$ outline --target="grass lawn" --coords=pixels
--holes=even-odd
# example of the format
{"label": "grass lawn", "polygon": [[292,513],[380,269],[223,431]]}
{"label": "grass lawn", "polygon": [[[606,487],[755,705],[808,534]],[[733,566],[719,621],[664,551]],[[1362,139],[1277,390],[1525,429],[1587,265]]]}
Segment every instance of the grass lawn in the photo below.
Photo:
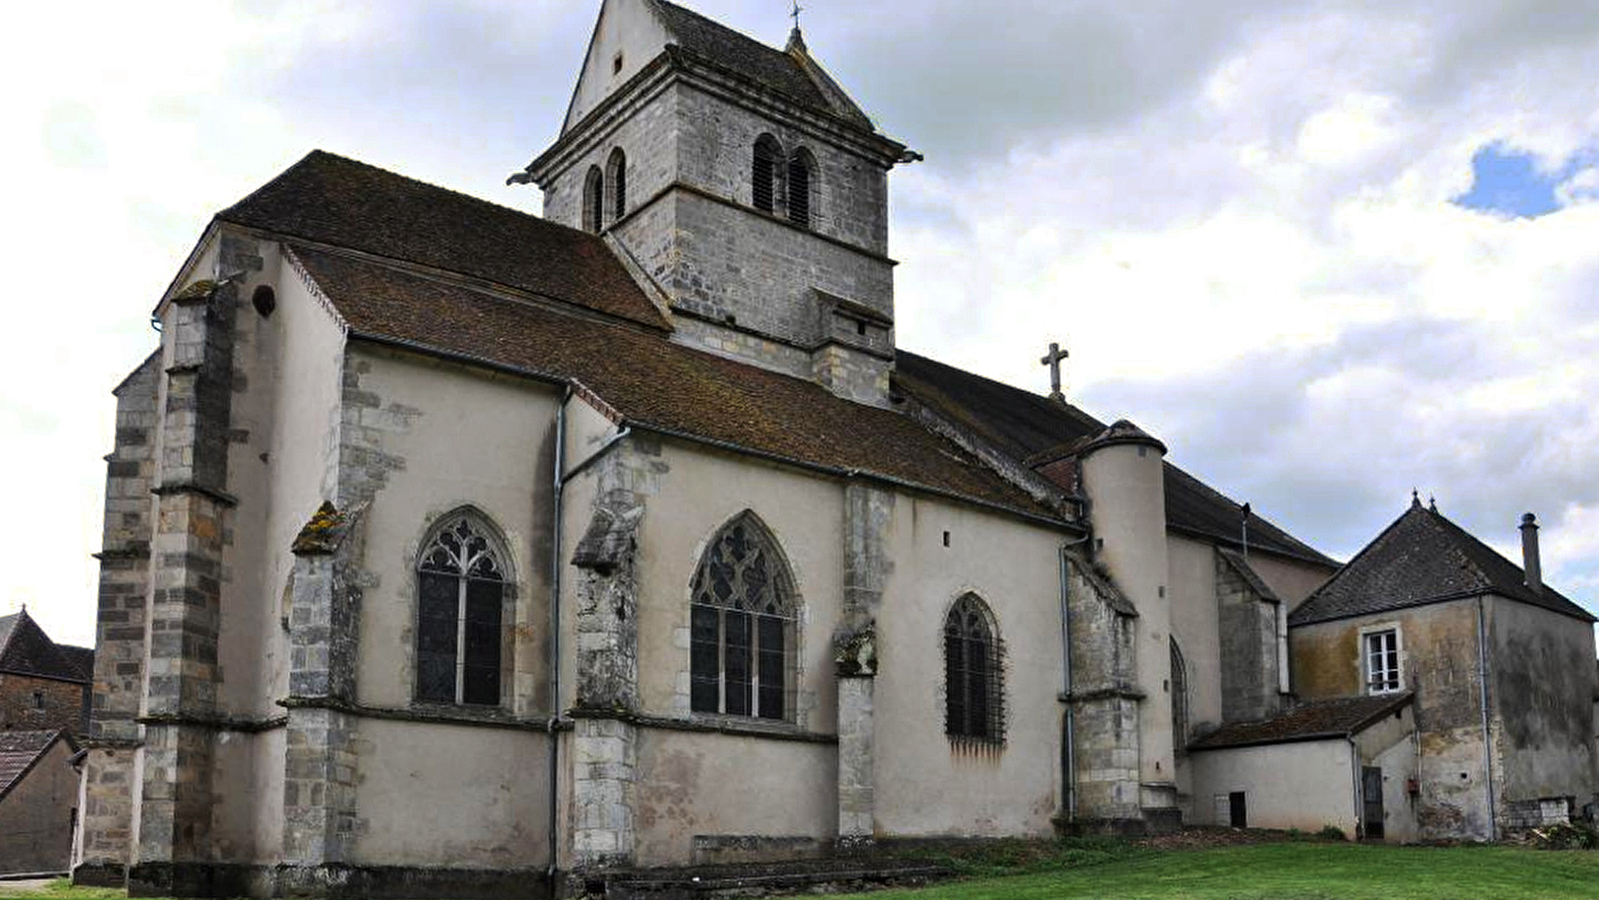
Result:
{"label": "grass lawn", "polygon": [[851,895],[862,900],[1119,900],[1535,900],[1594,900],[1599,897],[1599,851],[1554,852],[1504,846],[1419,847],[1295,842],[1171,852],[1134,851],[1076,867],[948,883],[924,889]]}

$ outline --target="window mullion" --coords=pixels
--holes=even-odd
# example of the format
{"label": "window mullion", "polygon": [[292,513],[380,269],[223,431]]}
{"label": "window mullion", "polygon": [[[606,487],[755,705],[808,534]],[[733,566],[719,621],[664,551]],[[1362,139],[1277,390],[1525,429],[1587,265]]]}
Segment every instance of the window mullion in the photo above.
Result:
{"label": "window mullion", "polygon": [[718,695],[717,712],[724,715],[727,710],[727,696],[726,657],[727,647],[725,623],[726,609],[722,607],[716,607],[717,619]]}
{"label": "window mullion", "polygon": [[457,579],[458,591],[456,650],[456,678],[455,693],[456,703],[464,703],[464,687],[466,659],[466,615],[467,593],[467,578],[464,574]]}

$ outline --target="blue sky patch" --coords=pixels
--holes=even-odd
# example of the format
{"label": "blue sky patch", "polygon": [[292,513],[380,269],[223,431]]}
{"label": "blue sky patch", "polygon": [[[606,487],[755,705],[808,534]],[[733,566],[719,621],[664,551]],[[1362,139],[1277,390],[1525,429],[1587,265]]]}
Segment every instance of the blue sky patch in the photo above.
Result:
{"label": "blue sky patch", "polygon": [[1454,203],[1463,207],[1510,217],[1538,217],[1558,210],[1562,207],[1556,188],[1591,161],[1594,154],[1576,154],[1555,171],[1540,171],[1533,154],[1515,150],[1497,142],[1479,148],[1472,158],[1474,182],[1471,190],[1453,199]]}

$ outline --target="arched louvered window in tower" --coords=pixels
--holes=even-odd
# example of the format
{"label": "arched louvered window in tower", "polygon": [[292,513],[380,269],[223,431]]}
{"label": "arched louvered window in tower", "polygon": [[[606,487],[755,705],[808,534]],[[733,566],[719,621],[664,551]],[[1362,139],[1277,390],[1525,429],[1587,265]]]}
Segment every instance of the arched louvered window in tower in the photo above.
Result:
{"label": "arched louvered window in tower", "polygon": [[610,183],[611,199],[611,222],[619,221],[627,212],[626,161],[622,148],[615,148],[610,155],[608,163],[606,176]]}
{"label": "arched louvered window in tower", "polygon": [[693,580],[691,597],[690,702],[691,711],[780,720],[792,718],[796,643],[797,601],[790,572],[774,539],[755,515],[747,510],[723,526],[708,545]]}
{"label": "arched louvered window in tower", "polygon": [[471,513],[461,512],[444,517],[425,543],[417,565],[418,613],[416,636],[416,698],[422,700],[475,705],[499,705],[501,692],[503,611],[510,581],[504,553],[486,525]]}
{"label": "arched louvered window in tower", "polygon": [[787,167],[787,216],[791,222],[806,228],[811,227],[815,164],[808,151],[801,149],[789,159]]}
{"label": "arched louvered window in tower", "polygon": [[753,153],[752,176],[752,201],[755,208],[767,212],[775,212],[778,198],[781,194],[780,185],[783,155],[780,147],[771,135],[762,135],[756,140]]}
{"label": "arched louvered window in tower", "polygon": [[599,234],[603,226],[604,204],[604,177],[598,166],[591,166],[585,180],[583,195],[582,215],[583,229]]}
{"label": "arched louvered window in tower", "polygon": [[945,716],[946,732],[950,737],[996,743],[1003,742],[1002,646],[992,614],[986,604],[974,594],[966,594],[955,602],[947,615],[944,630],[945,684]]}
{"label": "arched louvered window in tower", "polygon": [[1175,638],[1170,638],[1170,688],[1173,741],[1176,752],[1180,755],[1186,753],[1189,712],[1188,707],[1187,675],[1185,658]]}

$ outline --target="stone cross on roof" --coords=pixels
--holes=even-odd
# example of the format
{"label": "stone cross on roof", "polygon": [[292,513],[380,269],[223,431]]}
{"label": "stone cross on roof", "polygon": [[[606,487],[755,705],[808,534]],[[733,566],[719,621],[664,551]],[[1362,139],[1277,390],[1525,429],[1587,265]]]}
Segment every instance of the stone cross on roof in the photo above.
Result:
{"label": "stone cross on roof", "polygon": [[1065,402],[1065,397],[1061,390],[1061,361],[1069,357],[1068,351],[1061,349],[1058,343],[1052,342],[1049,346],[1048,353],[1040,360],[1041,364],[1049,367],[1051,376],[1051,388],[1050,399]]}

